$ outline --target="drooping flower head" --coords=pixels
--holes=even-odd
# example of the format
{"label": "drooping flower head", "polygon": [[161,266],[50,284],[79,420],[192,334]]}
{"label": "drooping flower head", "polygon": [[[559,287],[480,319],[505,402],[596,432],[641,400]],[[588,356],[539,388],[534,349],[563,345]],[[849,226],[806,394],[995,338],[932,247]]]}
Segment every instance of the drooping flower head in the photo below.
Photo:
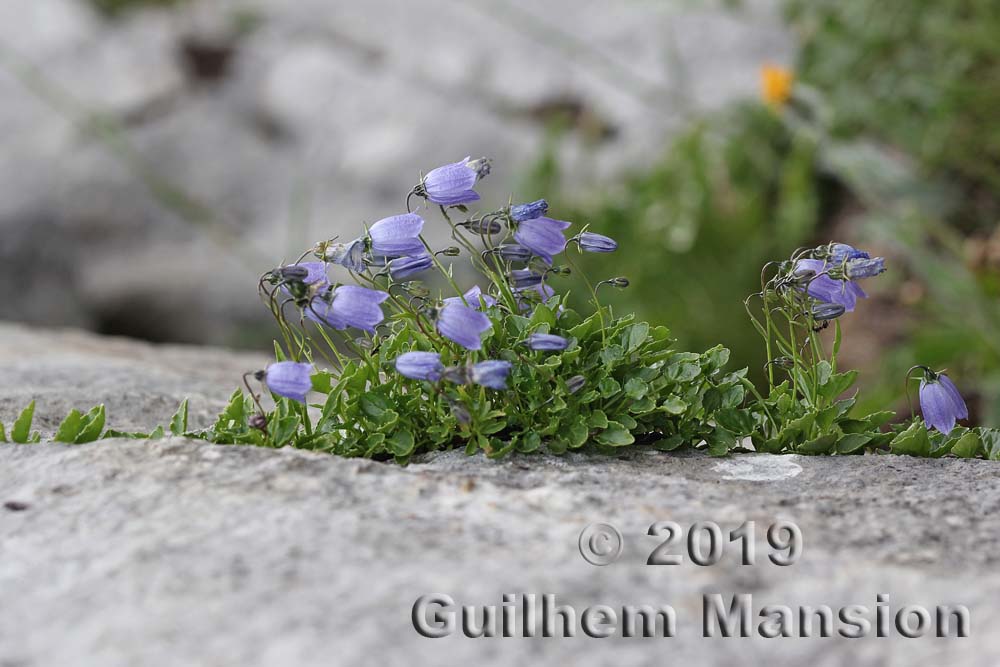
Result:
{"label": "drooping flower head", "polygon": [[942,433],[947,434],[953,430],[957,420],[968,418],[968,410],[965,402],[952,381],[944,373],[937,373],[928,369],[924,369],[924,376],[921,380],[919,392],[919,400],[924,420],[928,428],[936,429]]}
{"label": "drooping flower head", "polygon": [[840,264],[846,261],[854,259],[869,259],[871,254],[844,243],[831,243],[817,249],[817,252],[813,254],[818,258],[822,259],[827,258],[832,264]]}
{"label": "drooping flower head", "polygon": [[823,260],[815,259],[798,259],[795,264],[794,273],[803,277],[806,284],[805,289],[809,296],[821,302],[842,305],[847,312],[853,312],[858,298],[867,298],[865,292],[855,283],[851,281],[836,280],[830,277],[827,272],[828,266]]}
{"label": "drooping flower head", "polygon": [[490,173],[490,159],[482,158],[471,160],[468,156],[461,161],[439,167],[430,171],[415,189],[414,194],[425,198],[430,202],[444,206],[458,205],[479,200],[480,196],[473,188],[478,181]]}
{"label": "drooping flower head", "polygon": [[569,340],[561,336],[552,334],[534,333],[529,335],[527,342],[528,346],[533,350],[540,351],[554,351],[563,350],[567,348],[569,344]]}
{"label": "drooping flower head", "polygon": [[299,303],[307,301],[311,296],[316,294],[329,285],[324,262],[302,262],[290,265],[286,265],[272,271],[270,280],[274,284],[280,284],[282,292]]}
{"label": "drooping flower head", "polygon": [[388,258],[421,256],[428,251],[419,237],[424,225],[424,221],[419,215],[412,213],[407,213],[381,219],[373,224],[368,231],[368,237],[371,254]]}
{"label": "drooping flower head", "polygon": [[514,221],[521,222],[543,216],[547,213],[548,207],[548,202],[544,199],[540,199],[532,202],[515,205],[510,208],[510,216]]}
{"label": "drooping flower head", "polygon": [[314,254],[331,263],[337,264],[357,273],[364,271],[365,267],[364,259],[365,253],[365,241],[359,238],[349,243],[335,243],[331,241],[322,242],[314,248]]}
{"label": "drooping flower head", "polygon": [[280,396],[305,403],[306,394],[312,389],[311,375],[312,369],[312,364],[287,361],[281,361],[268,366],[266,370],[257,373],[255,377],[262,379],[270,391]]}
{"label": "drooping flower head", "polygon": [[464,301],[470,307],[477,310],[481,310],[482,304],[489,308],[497,304],[496,298],[483,292],[477,284],[464,293],[462,297],[449,297],[442,300],[445,305],[453,304],[462,305]]}
{"label": "drooping flower head", "polygon": [[338,330],[352,327],[373,333],[376,326],[383,321],[384,317],[380,304],[390,296],[386,292],[353,285],[341,285],[332,290],[328,296],[314,298],[304,312],[306,317],[311,320]]}
{"label": "drooping flower head", "polygon": [[394,364],[397,371],[406,378],[429,381],[435,382],[440,379],[444,368],[440,360],[440,354],[435,352],[411,351],[402,354],[396,358]]}
{"label": "drooping flower head", "polygon": [[614,252],[618,248],[618,243],[613,239],[607,236],[591,232],[584,232],[573,238],[578,242],[580,249],[587,252],[604,253]]}
{"label": "drooping flower head", "polygon": [[512,368],[510,362],[499,360],[487,360],[475,364],[470,367],[468,373],[468,377],[470,382],[489,388],[497,390],[503,390],[507,389],[507,380]]}
{"label": "drooping flower head", "polygon": [[401,280],[409,277],[433,267],[433,260],[430,254],[425,252],[423,255],[412,257],[403,257],[391,260],[387,265],[390,274],[394,280]]}
{"label": "drooping flower head", "polygon": [[573,224],[543,216],[518,223],[517,229],[514,234],[514,238],[517,243],[525,247],[548,264],[552,263],[553,256],[560,254],[565,248],[567,240],[562,232]]}
{"label": "drooping flower head", "polygon": [[492,323],[486,315],[471,307],[460,303],[453,302],[445,304],[437,310],[436,325],[439,332],[446,338],[470,350],[478,350],[482,348],[481,335],[492,328]]}

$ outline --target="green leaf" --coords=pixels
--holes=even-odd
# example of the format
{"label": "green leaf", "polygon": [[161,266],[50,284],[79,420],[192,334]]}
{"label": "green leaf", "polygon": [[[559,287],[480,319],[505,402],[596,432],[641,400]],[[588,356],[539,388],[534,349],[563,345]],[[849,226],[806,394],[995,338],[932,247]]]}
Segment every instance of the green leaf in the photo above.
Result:
{"label": "green leaf", "polygon": [[570,448],[578,448],[584,445],[589,438],[589,430],[582,418],[578,418],[567,430],[567,439]]}
{"label": "green leaf", "polygon": [[162,439],[165,435],[165,431],[162,425],[158,425],[149,435],[149,439]]}
{"label": "green leaf", "polygon": [[890,450],[895,454],[925,457],[929,456],[931,451],[931,444],[929,439],[927,430],[923,423],[919,421],[915,421],[911,426],[901,433],[896,436],[890,443]]}
{"label": "green leaf", "polygon": [[414,437],[410,431],[404,430],[397,430],[386,439],[385,443],[391,453],[397,456],[408,456],[414,451],[415,443]]}
{"label": "green leaf", "polygon": [[688,408],[688,403],[679,397],[675,396],[669,396],[662,402],[661,406],[667,413],[675,415],[683,414]]}
{"label": "green leaf", "polygon": [[827,454],[831,452],[837,442],[837,436],[833,434],[827,434],[819,437],[799,445],[796,449],[798,453],[814,455],[815,454]]}
{"label": "green leaf", "polygon": [[602,429],[608,427],[609,423],[607,416],[602,410],[594,410],[589,416],[588,421],[589,427]]}
{"label": "green leaf", "polygon": [[675,434],[667,438],[660,439],[653,444],[655,448],[662,451],[672,451],[683,445],[686,441],[683,435],[679,434]]}
{"label": "green leaf", "polygon": [[0,442],[4,443],[8,442],[5,430],[5,428],[2,422],[0,422]]}
{"label": "green leaf", "polygon": [[982,441],[978,433],[973,430],[969,430],[956,440],[951,449],[951,453],[962,458],[973,458],[984,452]]}
{"label": "green leaf", "polygon": [[872,440],[873,436],[868,433],[850,433],[841,437],[836,444],[836,452],[842,454],[850,454],[856,452],[861,449]]}
{"label": "green leaf", "polygon": [[82,444],[95,441],[100,438],[105,425],[106,416],[104,404],[101,404],[91,409],[83,418],[83,424],[75,440],[75,444]]}
{"label": "green leaf", "polygon": [[623,337],[627,352],[631,353],[635,351],[644,344],[649,335],[649,325],[645,322],[641,322],[632,325],[627,328]]}
{"label": "green leaf", "polygon": [[981,428],[976,430],[978,430],[986,456],[991,460],[1000,460],[1000,430],[994,429]]}
{"label": "green leaf", "polygon": [[312,387],[313,391],[323,394],[328,394],[331,392],[333,385],[333,375],[327,371],[318,371],[311,376]]}
{"label": "green leaf", "polygon": [[35,402],[33,399],[28,406],[22,411],[12,426],[11,433],[11,440],[16,443],[28,443],[30,439],[30,432],[35,406]]}
{"label": "green leaf", "polygon": [[83,425],[83,414],[73,408],[60,424],[54,437],[54,441],[66,443],[74,443]]}
{"label": "green leaf", "polygon": [[648,390],[648,385],[636,376],[626,381],[624,388],[625,394],[630,398],[637,400],[643,398]]}
{"label": "green leaf", "polygon": [[708,451],[709,455],[717,457],[727,456],[730,450],[736,446],[737,441],[735,435],[723,427],[718,426],[705,438],[708,445]]}
{"label": "green leaf", "polygon": [[716,423],[728,430],[740,436],[746,436],[751,434],[754,429],[754,420],[752,415],[749,410],[743,409],[725,409],[716,412]]}
{"label": "green leaf", "polygon": [[181,403],[176,412],[173,416],[170,423],[170,431],[173,435],[178,436],[183,435],[188,429],[188,422],[189,402],[186,397]]}
{"label": "green leaf", "polygon": [[632,444],[635,440],[631,433],[622,425],[616,422],[609,422],[608,427],[596,435],[595,439],[598,443],[614,447],[624,446]]}
{"label": "green leaf", "polygon": [[854,370],[851,371],[832,375],[828,377],[827,381],[822,384],[820,393],[822,397],[828,400],[832,400],[837,398],[853,385],[857,378],[858,372]]}

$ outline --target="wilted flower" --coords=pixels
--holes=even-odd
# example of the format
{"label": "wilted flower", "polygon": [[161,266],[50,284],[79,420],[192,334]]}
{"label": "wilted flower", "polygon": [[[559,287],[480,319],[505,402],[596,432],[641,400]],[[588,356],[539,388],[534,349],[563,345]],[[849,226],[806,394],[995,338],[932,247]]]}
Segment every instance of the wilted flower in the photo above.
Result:
{"label": "wilted flower", "polygon": [[468,375],[469,379],[472,383],[496,390],[505,390],[507,387],[506,383],[511,370],[511,366],[510,362],[498,360],[489,360],[477,363],[470,367]]}
{"label": "wilted flower", "polygon": [[569,344],[569,340],[561,336],[552,334],[534,333],[528,336],[527,344],[532,350],[541,351],[554,351],[563,350],[567,348]]}
{"label": "wilted flower", "polygon": [[481,310],[481,304],[485,303],[486,307],[491,307],[497,303],[496,298],[483,292],[477,284],[464,293],[463,297],[449,297],[442,300],[445,305],[452,304],[463,305],[463,299],[468,306],[477,310]]}
{"label": "wilted flower", "polygon": [[835,280],[826,274],[826,265],[823,260],[813,259],[801,259],[796,262],[794,273],[809,276],[805,289],[809,296],[822,302],[842,305],[847,312],[854,312],[857,298],[867,298],[865,292],[855,283],[851,281]]}
{"label": "wilted flower", "polygon": [[510,272],[508,275],[509,280],[513,287],[520,289],[523,288],[533,287],[540,284],[543,279],[543,275],[529,269],[518,269]]}
{"label": "wilted flower", "polygon": [[352,327],[371,332],[384,318],[380,304],[388,298],[388,293],[354,285],[341,285],[334,289],[328,298],[315,297],[304,311],[307,318],[335,329],[341,330]]}
{"label": "wilted flower", "polygon": [[439,380],[444,369],[439,353],[419,351],[410,351],[402,354],[396,358],[394,364],[397,371],[405,377],[418,380],[435,381]]}
{"label": "wilted flower", "polygon": [[595,233],[589,232],[584,232],[575,237],[581,249],[588,252],[607,253],[613,252],[617,249],[618,245],[616,241],[610,237]]}
{"label": "wilted flower", "polygon": [[492,328],[492,323],[486,315],[473,308],[460,303],[453,302],[444,305],[438,310],[436,324],[438,331],[446,338],[470,350],[478,350],[482,348],[481,334]]}
{"label": "wilted flower", "polygon": [[418,215],[413,213],[407,213],[381,219],[373,224],[368,231],[371,253],[389,258],[402,257],[414,257],[426,254],[426,249],[419,237],[425,221]]}
{"label": "wilted flower", "polygon": [[390,274],[394,280],[401,280],[426,270],[433,266],[434,262],[430,254],[426,254],[414,257],[403,257],[391,260],[387,265]]}
{"label": "wilted flower", "polygon": [[828,258],[833,264],[840,264],[848,260],[857,259],[870,259],[870,254],[847,244],[841,243],[832,243],[819,249],[815,256],[819,258]]}
{"label": "wilted flower", "polygon": [[833,303],[820,303],[815,305],[811,309],[811,313],[814,320],[819,321],[826,321],[838,318],[846,312],[844,305]]}
{"label": "wilted flower", "polygon": [[520,222],[514,234],[514,239],[521,245],[531,250],[533,254],[543,259],[546,263],[551,264],[553,256],[563,252],[567,243],[562,231],[572,225],[571,223],[546,217],[541,217]]}
{"label": "wilted flower", "polygon": [[874,258],[860,258],[848,260],[844,266],[844,275],[850,280],[873,277],[882,273],[886,270],[884,258],[878,257]]}
{"label": "wilted flower", "polygon": [[436,168],[429,172],[415,190],[415,194],[421,196],[434,203],[445,206],[460,204],[480,200],[479,194],[472,189],[478,180],[489,174],[490,170],[490,161],[486,158],[481,158],[474,161],[467,157],[461,161]]}
{"label": "wilted flower", "polygon": [[520,222],[540,217],[546,214],[548,209],[548,202],[544,199],[540,199],[532,202],[515,205],[510,208],[510,215],[513,220]]}
{"label": "wilted flower", "polygon": [[356,239],[348,244],[342,243],[325,242],[317,245],[314,253],[327,261],[343,266],[355,272],[361,272],[365,270],[364,258],[365,244],[362,239]]}
{"label": "wilted flower", "polygon": [[277,395],[304,403],[307,394],[312,388],[311,374],[312,370],[312,365],[308,363],[301,363],[289,361],[281,361],[268,366],[266,370],[255,375],[262,378],[269,390]]}
{"label": "wilted flower", "polygon": [[924,376],[921,381],[919,392],[919,400],[924,420],[928,428],[933,428],[945,434],[949,433],[954,429],[957,419],[968,419],[968,410],[965,402],[952,381],[942,373],[936,373],[928,369],[924,369]]}
{"label": "wilted flower", "polygon": [[519,244],[504,244],[497,247],[495,251],[499,256],[505,260],[513,262],[525,262],[529,261],[532,255],[531,250]]}

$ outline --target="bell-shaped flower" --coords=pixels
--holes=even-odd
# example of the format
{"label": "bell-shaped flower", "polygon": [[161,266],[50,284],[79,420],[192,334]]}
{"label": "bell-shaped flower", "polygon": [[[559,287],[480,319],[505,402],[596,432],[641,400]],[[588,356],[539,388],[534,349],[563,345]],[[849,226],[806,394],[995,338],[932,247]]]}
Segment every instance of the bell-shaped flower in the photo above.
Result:
{"label": "bell-shaped flower", "polygon": [[304,311],[307,318],[335,329],[340,330],[352,327],[366,331],[373,332],[376,326],[385,319],[380,304],[390,296],[386,292],[353,285],[341,285],[334,289],[328,298],[316,297]]}
{"label": "bell-shaped flower", "polygon": [[411,351],[402,354],[396,358],[394,364],[397,371],[406,378],[429,381],[435,382],[440,379],[444,367],[440,359],[440,354],[435,352]]}
{"label": "bell-shaped flower", "polygon": [[822,258],[825,256],[832,263],[837,264],[841,264],[846,261],[854,259],[870,259],[870,254],[847,244],[839,243],[832,243],[827,246],[823,247],[821,252],[816,255]]}
{"label": "bell-shaped flower", "polygon": [[954,429],[957,419],[968,419],[968,410],[965,402],[952,381],[944,374],[931,371],[925,371],[925,375],[921,382],[919,393],[919,398],[922,414],[927,427],[935,429],[945,434],[949,433]]}
{"label": "bell-shaped flower", "polygon": [[533,287],[539,285],[545,276],[529,269],[518,269],[512,271],[508,274],[508,278],[511,285],[515,288],[520,289]]}
{"label": "bell-shaped flower", "polygon": [[584,232],[575,237],[581,250],[588,252],[603,253],[614,252],[618,247],[618,243],[613,239],[607,236],[591,232]]}
{"label": "bell-shaped flower", "polygon": [[480,311],[483,303],[487,307],[493,307],[497,302],[496,298],[486,293],[483,293],[479,286],[475,285],[464,293],[463,297],[449,297],[442,300],[445,305],[452,304],[462,305],[464,301],[468,306]]}
{"label": "bell-shaped flower", "polygon": [[503,390],[507,389],[507,380],[512,368],[510,362],[499,360],[487,360],[475,364],[470,367],[468,373],[468,377],[470,382],[489,388],[497,390]]}
{"label": "bell-shaped flower", "polygon": [[492,323],[486,315],[471,307],[463,304],[454,302],[443,305],[438,311],[436,321],[436,327],[443,336],[469,350],[478,350],[482,348],[481,335],[492,328]]}
{"label": "bell-shaped flower", "polygon": [[855,280],[865,278],[874,277],[882,273],[886,270],[884,258],[880,257],[874,258],[863,258],[851,259],[846,262],[843,269],[845,277],[849,280]]}
{"label": "bell-shaped flower", "polygon": [[557,351],[566,349],[569,344],[569,340],[561,336],[553,334],[533,333],[528,336],[527,343],[530,349],[538,351]]}
{"label": "bell-shaped flower", "polygon": [[349,269],[357,273],[364,271],[365,267],[364,259],[365,247],[365,242],[361,239],[356,239],[348,243],[325,243],[322,252],[323,258],[328,262],[340,265]]}
{"label": "bell-shaped flower", "polygon": [[370,250],[373,255],[382,256],[389,258],[402,257],[414,257],[426,254],[427,250],[419,237],[424,225],[424,220],[418,215],[411,212],[382,219],[373,224],[368,231],[368,236],[370,240]]}
{"label": "bell-shaped flower", "polygon": [[301,363],[289,361],[281,361],[268,366],[263,375],[264,382],[270,391],[280,396],[305,403],[306,394],[313,388],[311,379],[312,365],[308,363]]}
{"label": "bell-shaped flower", "polygon": [[480,196],[473,188],[478,181],[490,173],[490,161],[486,158],[471,160],[468,156],[461,161],[436,168],[426,174],[415,192],[429,201],[444,206],[448,206],[461,204],[479,200]]}
{"label": "bell-shaped flower", "polygon": [[847,312],[853,312],[858,298],[867,298],[865,292],[853,281],[836,280],[827,275],[827,265],[824,261],[816,259],[801,259],[796,262],[795,273],[809,276],[806,285],[806,292],[813,298],[825,303],[839,304],[844,307]]}
{"label": "bell-shaped flower", "polygon": [[411,257],[403,257],[389,261],[387,265],[391,276],[395,280],[402,280],[433,267],[434,262],[430,254],[426,252],[422,255]]}
{"label": "bell-shaped flower", "polygon": [[571,223],[546,217],[541,217],[520,222],[514,234],[514,238],[517,243],[529,249],[535,255],[547,263],[551,265],[553,256],[557,255],[565,249],[566,239],[562,231],[571,226]]}

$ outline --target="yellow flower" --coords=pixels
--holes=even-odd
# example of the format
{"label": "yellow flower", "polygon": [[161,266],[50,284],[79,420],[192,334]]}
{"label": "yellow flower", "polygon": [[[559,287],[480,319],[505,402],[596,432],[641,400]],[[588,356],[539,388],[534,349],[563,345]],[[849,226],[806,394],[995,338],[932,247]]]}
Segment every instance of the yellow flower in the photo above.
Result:
{"label": "yellow flower", "polygon": [[791,96],[791,91],[794,80],[794,75],[789,69],[774,65],[763,65],[760,70],[761,95],[766,102],[773,106],[783,106]]}

